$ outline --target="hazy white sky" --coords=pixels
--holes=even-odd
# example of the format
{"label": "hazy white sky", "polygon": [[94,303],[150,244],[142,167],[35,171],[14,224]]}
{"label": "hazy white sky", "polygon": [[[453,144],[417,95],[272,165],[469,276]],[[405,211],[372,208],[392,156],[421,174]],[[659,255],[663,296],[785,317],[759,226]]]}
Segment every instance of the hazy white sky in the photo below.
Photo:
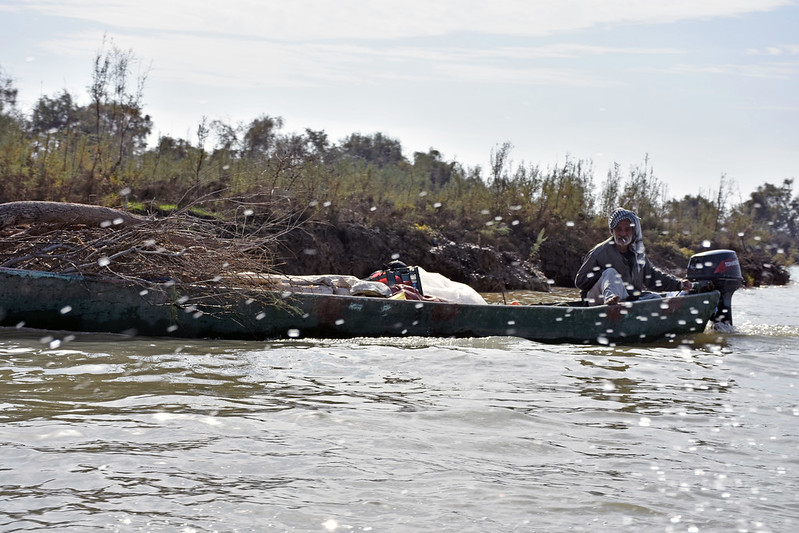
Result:
{"label": "hazy white sky", "polygon": [[513,144],[513,163],[552,166],[569,158],[593,161],[597,183],[616,162],[625,172],[648,156],[657,177],[667,184],[673,197],[715,190],[722,174],[734,182],[743,199],[759,185],[799,177],[799,0],[492,0],[384,1],[342,0],[177,0],[0,0],[0,66],[15,82],[25,112],[42,95],[53,96],[65,89],[85,101],[94,59],[107,35],[119,49],[132,51],[148,75],[144,108],[153,118],[156,133],[192,140],[203,117],[239,124],[265,114],[285,118],[284,131],[325,130],[334,142],[351,133],[382,133],[399,140],[410,158],[415,151],[439,150],[445,159],[487,168],[492,148],[507,141]]}

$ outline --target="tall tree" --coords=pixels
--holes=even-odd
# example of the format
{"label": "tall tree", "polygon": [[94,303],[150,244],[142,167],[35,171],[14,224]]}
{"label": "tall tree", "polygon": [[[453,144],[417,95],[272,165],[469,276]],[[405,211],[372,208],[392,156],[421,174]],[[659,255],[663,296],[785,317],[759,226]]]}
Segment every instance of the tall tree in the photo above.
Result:
{"label": "tall tree", "polygon": [[266,115],[262,115],[251,122],[244,136],[243,142],[245,155],[251,158],[258,157],[268,157],[273,153],[275,146],[278,133],[283,128],[283,119],[280,117],[273,117]]}
{"label": "tall tree", "polygon": [[10,76],[7,75],[4,70],[0,66],[0,115],[4,115],[10,113],[16,106],[18,91],[14,86],[13,81]]}
{"label": "tall tree", "polygon": [[152,129],[152,122],[149,116],[143,113],[143,92],[147,76],[146,72],[139,74],[134,87],[130,87],[131,65],[137,61],[132,51],[122,51],[111,42],[110,49],[105,50],[106,40],[95,57],[92,81],[89,87],[90,99],[89,109],[93,118],[94,154],[89,180],[93,182],[99,170],[101,178],[107,178],[123,165],[125,158],[132,156],[146,146],[146,138]]}
{"label": "tall tree", "polygon": [[340,150],[344,155],[356,158],[361,159],[367,162],[373,163],[379,167],[405,162],[402,152],[401,142],[378,132],[372,135],[363,135],[355,133],[344,139],[340,146]]}
{"label": "tall tree", "polygon": [[750,195],[750,199],[745,202],[742,207],[750,212],[754,223],[763,227],[768,227],[771,233],[786,233],[795,239],[799,234],[799,198],[793,198],[793,179],[785,179],[782,185],[778,186],[768,183],[760,186]]}
{"label": "tall tree", "polygon": [[33,133],[41,133],[55,131],[64,132],[72,125],[79,121],[78,106],[75,105],[71,94],[65,90],[57,96],[53,97],[42,96],[35,105],[31,117],[31,129]]}
{"label": "tall tree", "polygon": [[415,171],[425,175],[434,191],[440,189],[450,182],[457,167],[457,163],[443,161],[442,156],[440,152],[431,148],[427,153],[421,152],[415,152],[413,166]]}

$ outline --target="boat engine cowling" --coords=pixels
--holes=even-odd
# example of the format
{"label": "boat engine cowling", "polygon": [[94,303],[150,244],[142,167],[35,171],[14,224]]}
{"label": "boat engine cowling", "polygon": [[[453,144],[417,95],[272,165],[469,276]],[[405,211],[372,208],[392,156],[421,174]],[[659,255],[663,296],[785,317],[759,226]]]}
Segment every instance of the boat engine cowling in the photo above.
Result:
{"label": "boat engine cowling", "polygon": [[687,277],[694,285],[694,290],[701,292],[712,290],[717,290],[721,293],[719,303],[711,319],[714,325],[721,323],[732,326],[732,318],[731,301],[733,293],[744,284],[739,261],[734,251],[721,249],[709,251],[693,255],[690,259],[687,270]]}

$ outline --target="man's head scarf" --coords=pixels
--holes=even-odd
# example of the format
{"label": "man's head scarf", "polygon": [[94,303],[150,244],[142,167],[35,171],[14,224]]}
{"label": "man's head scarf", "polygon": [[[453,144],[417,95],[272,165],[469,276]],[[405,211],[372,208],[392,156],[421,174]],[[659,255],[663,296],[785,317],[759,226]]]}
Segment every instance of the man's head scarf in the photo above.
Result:
{"label": "man's head scarf", "polygon": [[633,228],[633,236],[629,249],[635,253],[638,265],[643,265],[645,261],[645,250],[642,233],[641,222],[637,215],[633,212],[629,210],[621,208],[617,208],[608,216],[608,225],[611,232],[623,220],[629,220]]}
{"label": "man's head scarf", "polygon": [[617,208],[609,215],[608,222],[609,229],[612,231],[618,224],[621,220],[629,220],[632,225],[635,226],[637,222],[638,218],[634,212],[621,208]]}

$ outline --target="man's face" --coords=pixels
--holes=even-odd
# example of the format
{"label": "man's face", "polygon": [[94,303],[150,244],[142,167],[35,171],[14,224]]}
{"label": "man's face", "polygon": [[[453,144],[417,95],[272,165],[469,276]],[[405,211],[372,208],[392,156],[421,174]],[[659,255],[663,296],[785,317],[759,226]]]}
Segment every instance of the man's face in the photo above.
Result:
{"label": "man's face", "polygon": [[632,241],[634,230],[632,223],[628,219],[623,219],[613,228],[612,232],[616,244],[620,246],[628,246]]}

